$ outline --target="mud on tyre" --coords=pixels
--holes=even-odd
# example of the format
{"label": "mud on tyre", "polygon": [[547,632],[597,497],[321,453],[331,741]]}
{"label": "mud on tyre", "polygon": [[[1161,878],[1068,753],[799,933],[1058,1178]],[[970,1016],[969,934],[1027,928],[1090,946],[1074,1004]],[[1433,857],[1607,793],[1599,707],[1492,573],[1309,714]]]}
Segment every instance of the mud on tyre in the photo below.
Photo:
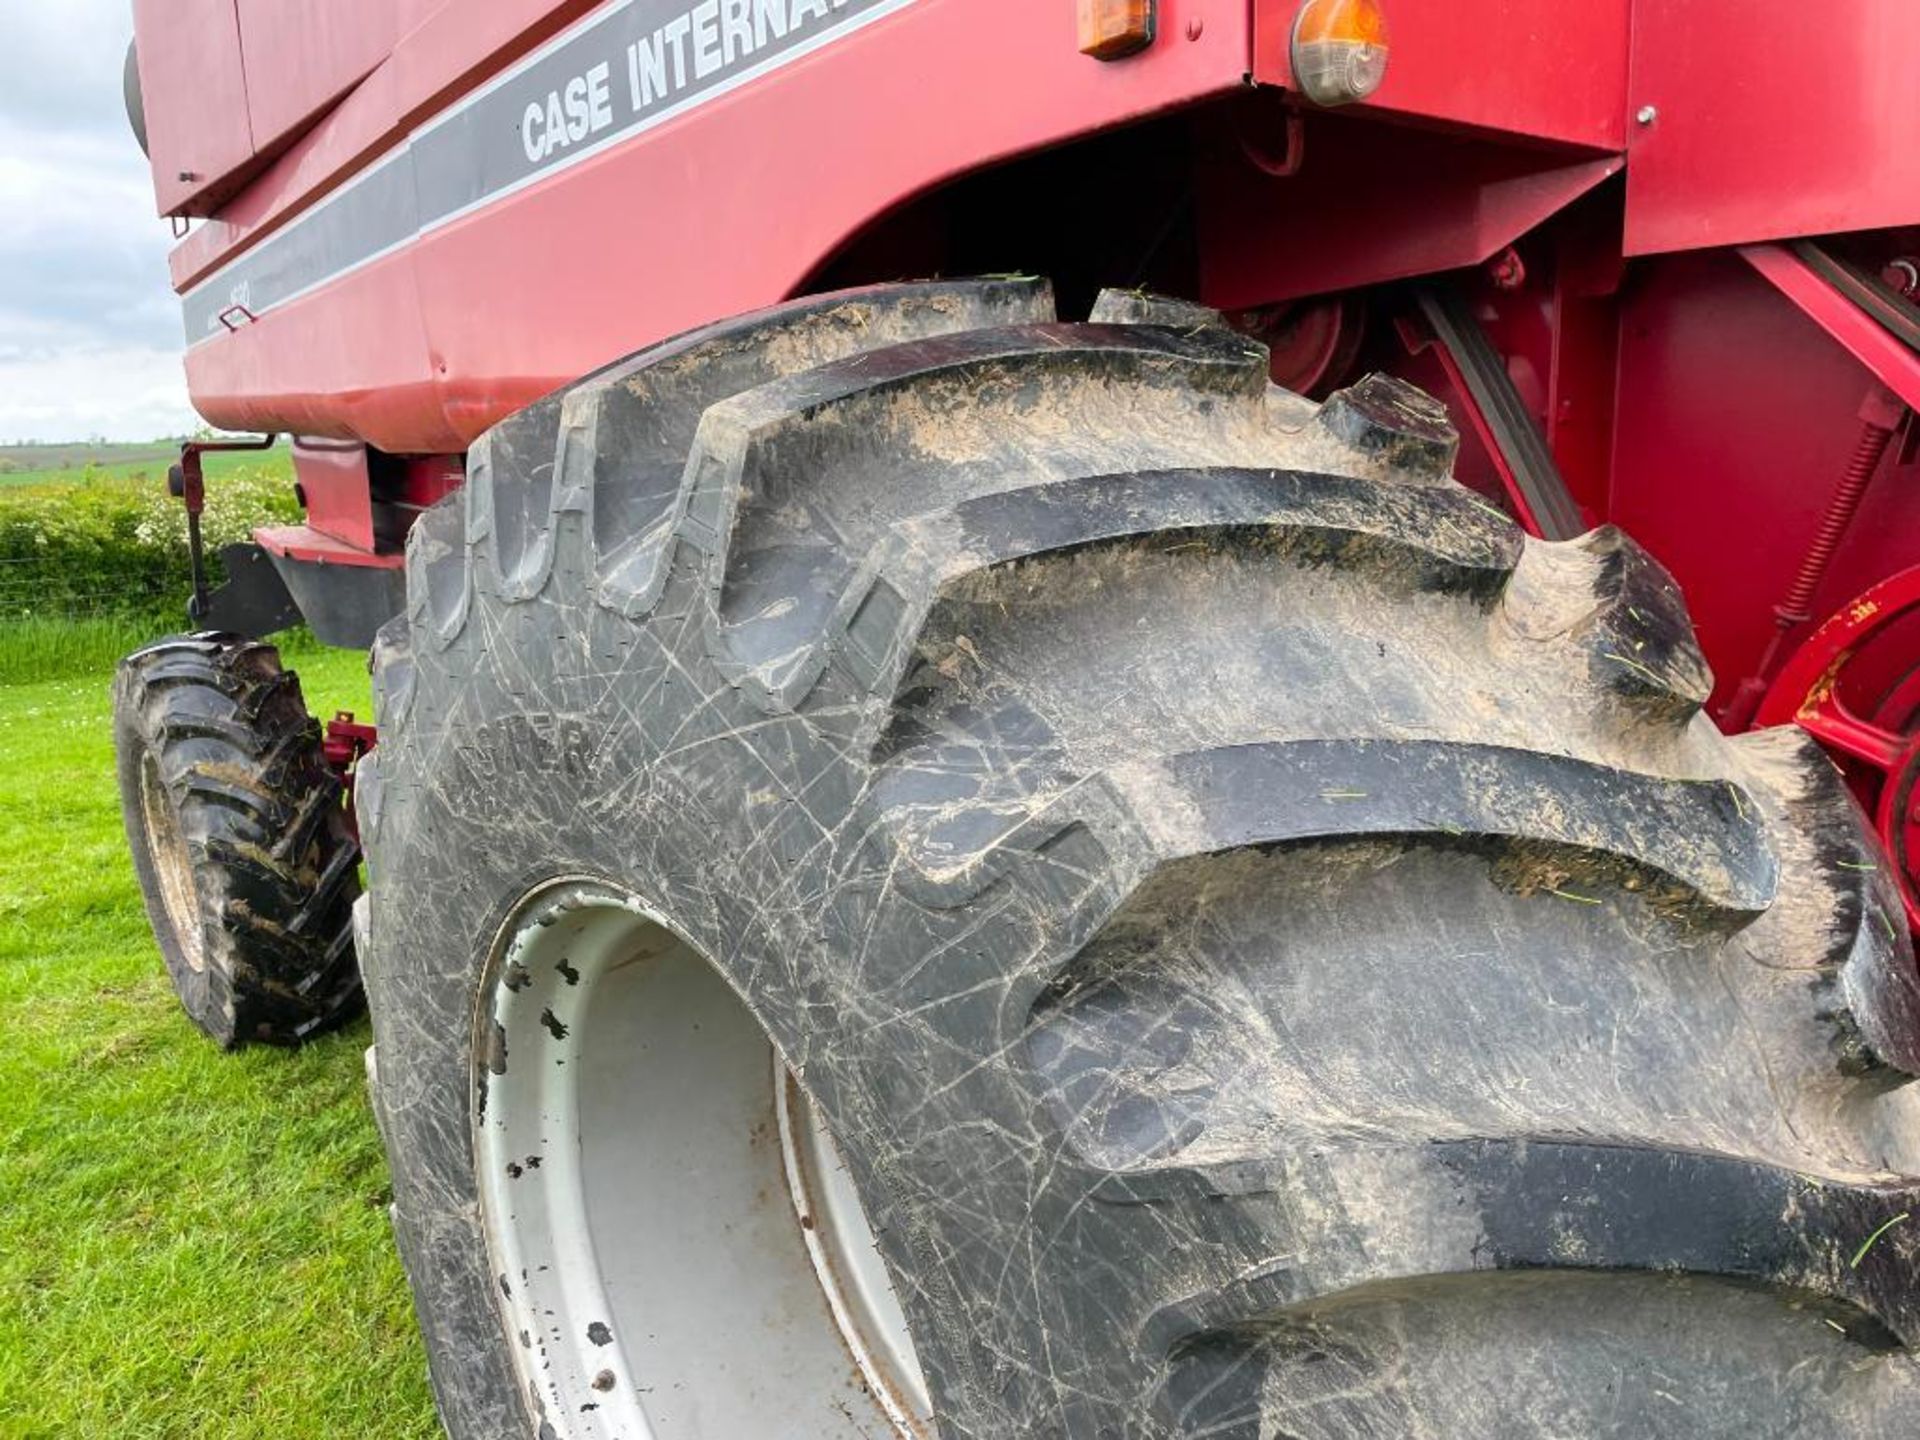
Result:
{"label": "mud on tyre", "polygon": [[137,878],[167,970],[186,1011],[205,1032],[228,1049],[251,1043],[294,1045],[359,1013],[361,994],[351,932],[351,908],[359,892],[359,847],[342,803],[341,784],[323,758],[319,728],[307,711],[296,674],[282,669],[276,649],[232,634],[204,633],[161,640],[124,659],[114,681],[113,702],[118,784]]}
{"label": "mud on tyre", "polygon": [[[1711,681],[1666,572],[1617,531],[1539,543],[1449,478],[1455,439],[1432,401],[1375,378],[1316,406],[1268,386],[1263,352],[1188,308],[1110,295],[1088,324],[1059,324],[1040,282],[905,286],[817,298],[680,337],[529,408],[478,442],[467,488],[423,518],[408,544],[409,608],[376,647],[382,743],[360,781],[374,875],[366,972],[377,1036],[376,1102],[395,1171],[395,1220],[452,1435],[862,1435],[1173,1437],[1892,1435],[1919,1425],[1920,1206],[1920,995],[1900,905],[1831,766],[1795,732],[1725,739],[1700,712]],[[844,1166],[906,1331],[760,1273],[805,1263],[821,1219],[781,1172],[801,1119],[778,1096],[790,1084]],[[738,1316],[713,1297],[765,1282],[766,1307]],[[732,1245],[700,1237],[711,1214],[732,1216]]]}

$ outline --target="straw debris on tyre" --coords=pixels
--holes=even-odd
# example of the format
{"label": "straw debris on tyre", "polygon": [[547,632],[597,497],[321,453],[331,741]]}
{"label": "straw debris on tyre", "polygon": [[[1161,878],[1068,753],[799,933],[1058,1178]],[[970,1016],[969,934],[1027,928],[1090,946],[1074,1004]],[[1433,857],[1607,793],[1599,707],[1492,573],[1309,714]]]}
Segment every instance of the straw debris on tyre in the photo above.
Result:
{"label": "straw debris on tyre", "polygon": [[521,412],[477,443],[466,489],[425,516],[409,539],[409,606],[375,650],[382,739],[360,782],[374,877],[367,972],[399,1237],[452,1436],[1012,1436],[1888,1436],[1920,1426],[1920,1222],[1920,987],[1898,897],[1832,766],[1797,732],[1724,738],[1700,711],[1712,685],[1672,580],[1617,531],[1540,543],[1449,478],[1454,442],[1439,406],[1395,381],[1368,378],[1320,406],[1269,387],[1264,352],[1188,307],[1111,295],[1088,324],[1057,323],[1044,283],[1001,279],[819,296],[668,341]]}

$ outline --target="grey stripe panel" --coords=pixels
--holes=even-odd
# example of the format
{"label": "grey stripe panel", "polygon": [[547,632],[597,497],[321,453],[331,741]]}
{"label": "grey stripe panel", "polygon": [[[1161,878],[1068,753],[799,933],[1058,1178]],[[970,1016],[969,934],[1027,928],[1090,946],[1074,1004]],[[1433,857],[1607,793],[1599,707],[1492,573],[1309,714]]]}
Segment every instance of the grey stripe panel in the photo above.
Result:
{"label": "grey stripe panel", "polygon": [[416,132],[399,150],[183,296],[187,344],[225,333],[222,313],[242,324],[236,304],[255,318],[429,230],[578,161],[754,78],[913,0],[614,0],[578,29],[528,58]]}
{"label": "grey stripe panel", "polygon": [[[255,318],[328,278],[412,238],[419,230],[411,153],[404,149],[365,173],[303,216],[191,291],[183,299],[187,344],[227,331],[220,315],[239,305]],[[235,312],[228,317],[235,324],[245,323],[245,317]]]}

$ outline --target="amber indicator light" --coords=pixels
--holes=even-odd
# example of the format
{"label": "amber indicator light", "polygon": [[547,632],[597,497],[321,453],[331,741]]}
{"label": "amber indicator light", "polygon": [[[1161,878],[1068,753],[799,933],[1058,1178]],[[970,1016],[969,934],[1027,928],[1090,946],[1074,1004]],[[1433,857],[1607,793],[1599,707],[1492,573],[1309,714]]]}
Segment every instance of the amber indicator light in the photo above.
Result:
{"label": "amber indicator light", "polygon": [[1296,88],[1316,105],[1335,106],[1366,99],[1378,89],[1386,74],[1390,43],[1386,18],[1379,0],[1306,0],[1298,14],[1291,43],[1291,64]]}

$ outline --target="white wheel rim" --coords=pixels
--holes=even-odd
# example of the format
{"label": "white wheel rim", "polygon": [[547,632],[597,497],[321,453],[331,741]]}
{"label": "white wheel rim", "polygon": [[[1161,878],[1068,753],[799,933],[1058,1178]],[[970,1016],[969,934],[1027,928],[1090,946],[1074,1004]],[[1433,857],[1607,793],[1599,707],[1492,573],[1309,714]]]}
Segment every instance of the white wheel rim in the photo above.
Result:
{"label": "white wheel rim", "polygon": [[176,809],[163,780],[158,759],[150,749],[141,753],[139,767],[140,794],[145,842],[163,907],[183,958],[193,972],[205,970],[205,948],[197,886],[193,872],[192,860]]}
{"label": "white wheel rim", "polygon": [[499,934],[476,1048],[489,1072],[477,1075],[475,1150],[482,1214],[506,1332],[524,1385],[559,1440],[732,1440],[750,1434],[821,1440],[931,1435],[930,1402],[909,1332],[856,1191],[823,1121],[754,1018],[716,969],[635,899],[588,881],[549,885],[525,900]]}

